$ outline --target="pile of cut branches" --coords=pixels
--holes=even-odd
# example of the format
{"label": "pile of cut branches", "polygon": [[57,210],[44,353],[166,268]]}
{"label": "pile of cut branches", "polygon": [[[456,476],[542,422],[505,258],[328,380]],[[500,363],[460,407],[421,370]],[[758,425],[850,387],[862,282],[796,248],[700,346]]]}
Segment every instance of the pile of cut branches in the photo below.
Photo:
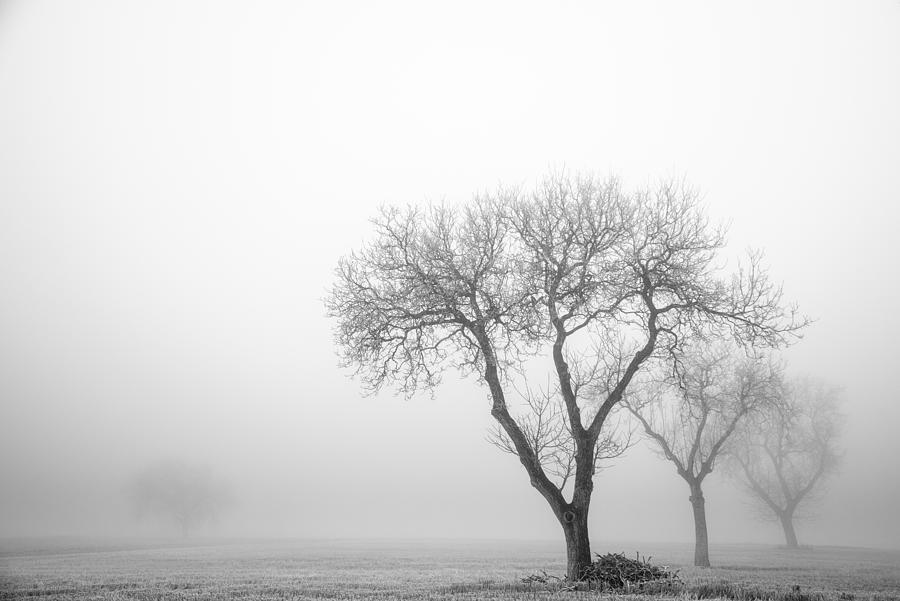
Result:
{"label": "pile of cut branches", "polygon": [[604,555],[597,554],[597,558],[590,566],[586,567],[582,575],[582,581],[599,584],[603,589],[639,589],[648,583],[658,583],[668,586],[681,584],[677,570],[673,571],[664,566],[656,566],[650,563],[650,557],[641,557],[638,552],[634,559],[626,557],[623,553],[608,553]]}

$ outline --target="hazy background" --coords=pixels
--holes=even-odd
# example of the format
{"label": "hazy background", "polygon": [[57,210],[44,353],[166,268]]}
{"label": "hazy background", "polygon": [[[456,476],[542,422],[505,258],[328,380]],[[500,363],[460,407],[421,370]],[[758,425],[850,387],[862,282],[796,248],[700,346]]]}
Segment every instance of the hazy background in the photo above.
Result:
{"label": "hazy background", "polygon": [[[627,187],[681,175],[702,189],[712,217],[730,222],[732,247],[761,246],[787,294],[817,321],[789,355],[794,372],[824,377],[846,389],[845,460],[813,522],[797,524],[802,543],[900,547],[900,393],[896,347],[900,334],[897,233],[900,215],[900,3],[894,0],[781,2],[434,3],[158,2],[0,0],[0,536],[149,533],[148,525],[134,525],[121,484],[138,468],[168,457],[208,466],[232,483],[237,502],[211,533],[237,536],[558,538],[560,527],[515,460],[485,443],[489,406],[482,388],[450,375],[434,398],[361,397],[358,385],[339,370],[322,304],[337,258],[360,244],[379,203],[457,202],[498,184],[531,184],[553,166],[620,174]],[[598,476],[592,510],[594,547],[606,540],[690,541],[693,535],[687,488],[672,467],[641,446]],[[706,492],[711,542],[782,542],[777,524],[759,525],[735,488],[717,475]]]}

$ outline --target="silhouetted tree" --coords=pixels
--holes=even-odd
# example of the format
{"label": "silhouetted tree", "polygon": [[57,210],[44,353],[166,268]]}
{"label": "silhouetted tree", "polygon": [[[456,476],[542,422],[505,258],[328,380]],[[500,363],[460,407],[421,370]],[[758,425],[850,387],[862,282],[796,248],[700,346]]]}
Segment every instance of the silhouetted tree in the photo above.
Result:
{"label": "silhouetted tree", "polygon": [[729,440],[740,423],[755,411],[775,401],[779,372],[765,357],[744,354],[743,350],[729,345],[699,344],[677,355],[674,371],[659,365],[657,377],[635,394],[626,395],[624,404],[641,425],[646,436],[666,459],[673,463],[679,476],[688,484],[695,528],[695,549],[694,562],[695,566],[710,567],[708,531],[702,486],[705,478],[713,471],[717,459],[726,451]]}
{"label": "silhouetted tree", "polygon": [[[444,369],[450,366],[476,376],[488,389],[491,412],[538,492],[545,498],[562,527],[567,545],[567,576],[577,580],[591,560],[588,532],[588,517],[599,444],[605,437],[604,425],[639,370],[655,355],[676,350],[684,336],[700,328],[750,344],[780,345],[804,323],[781,304],[781,289],[769,281],[757,255],[731,279],[722,279],[718,254],[724,243],[724,231],[709,226],[693,191],[668,183],[654,190],[624,194],[614,180],[552,176],[530,194],[509,190],[478,197],[464,206],[385,207],[373,221],[375,235],[362,249],[342,259],[336,271],[337,280],[326,301],[328,313],[337,321],[336,338],[345,365],[352,366],[371,392],[390,381],[406,394],[437,386]],[[573,468],[554,478],[555,454],[544,449],[508,402],[508,392],[525,359],[542,354],[550,359],[555,395],[560,401]]]}
{"label": "silhouetted tree", "polygon": [[738,434],[732,455],[736,473],[756,501],[761,505],[762,513],[778,520],[782,526],[787,546],[791,548],[799,547],[794,523],[798,510],[809,504],[827,477],[836,471],[839,461],[839,426],[841,418],[838,408],[840,391],[818,381],[798,379],[783,383],[780,389],[780,403],[769,407],[763,412],[747,421]]}
{"label": "silhouetted tree", "polygon": [[187,537],[193,527],[201,523],[212,521],[231,499],[227,486],[215,477],[209,468],[188,465],[178,462],[163,462],[143,469],[135,476],[130,487],[131,498],[138,516],[152,515],[175,523],[179,528],[183,536]]}

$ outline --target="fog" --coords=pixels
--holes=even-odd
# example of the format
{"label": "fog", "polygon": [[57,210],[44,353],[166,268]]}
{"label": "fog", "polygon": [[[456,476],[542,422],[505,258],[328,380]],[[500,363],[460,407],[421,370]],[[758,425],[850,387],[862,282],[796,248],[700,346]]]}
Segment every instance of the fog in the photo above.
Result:
{"label": "fog", "polygon": [[[179,536],[177,529],[135,517],[125,490],[136,471],[165,460],[207,467],[231,488],[234,502],[198,534],[218,536],[559,539],[559,526],[517,461],[488,444],[489,402],[478,382],[449,373],[433,397],[363,396],[360,383],[340,367],[323,305],[337,260],[361,244],[381,203],[462,202],[499,184],[531,185],[552,168],[617,174],[629,188],[667,177],[684,177],[701,190],[712,219],[730,224],[730,249],[758,247],[790,300],[816,320],[785,354],[792,373],[822,378],[844,389],[843,462],[811,518],[797,524],[802,543],[900,548],[900,390],[895,349],[900,330],[897,229],[900,218],[900,3],[891,0],[727,3],[679,2],[452,3],[442,7],[410,3],[55,2],[33,0],[0,2],[0,537],[75,535],[106,536]],[[642,443],[597,475],[591,517],[593,545],[609,541],[692,541],[688,491],[671,466]],[[705,486],[711,542],[781,543],[779,525],[757,520],[740,487],[715,472]]]}

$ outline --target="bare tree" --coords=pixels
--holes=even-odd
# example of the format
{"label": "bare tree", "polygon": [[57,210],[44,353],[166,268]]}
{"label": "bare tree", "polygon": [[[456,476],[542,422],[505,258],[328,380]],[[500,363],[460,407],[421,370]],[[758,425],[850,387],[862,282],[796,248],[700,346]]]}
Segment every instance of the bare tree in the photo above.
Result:
{"label": "bare tree", "polygon": [[695,528],[695,566],[710,567],[705,500],[702,488],[704,480],[713,470],[717,459],[727,450],[727,446],[738,425],[752,413],[775,401],[779,370],[762,356],[744,354],[741,349],[728,345],[719,344],[688,349],[676,357],[675,369],[670,372],[662,366],[656,381],[650,381],[635,394],[627,395],[624,404],[641,425],[646,436],[666,459],[673,463],[679,476],[688,484]]}
{"label": "bare tree", "polygon": [[739,431],[733,459],[734,471],[760,506],[761,514],[776,518],[782,526],[787,546],[793,548],[799,547],[794,523],[800,509],[808,505],[820,491],[824,480],[836,471],[839,461],[839,390],[817,381],[805,380],[793,380],[782,385],[780,402],[747,422]]}
{"label": "bare tree", "polygon": [[178,527],[183,537],[187,537],[192,529],[200,523],[212,521],[231,499],[227,486],[215,477],[212,471],[206,467],[192,466],[176,461],[167,461],[150,466],[137,473],[130,484],[129,492],[138,517],[148,515],[174,522]]}
{"label": "bare tree", "polygon": [[[750,344],[781,345],[805,323],[781,304],[781,289],[769,281],[757,255],[731,279],[723,279],[715,259],[724,243],[724,231],[709,226],[693,191],[667,182],[652,191],[624,194],[615,180],[556,175],[549,177],[531,193],[508,190],[477,197],[465,206],[385,207],[374,221],[375,235],[362,249],[340,260],[336,282],[326,301],[328,312],[337,322],[336,339],[346,366],[353,366],[370,392],[391,381],[404,393],[435,387],[447,366],[475,376],[488,388],[491,412],[538,492],[545,498],[561,525],[567,542],[568,578],[577,580],[591,560],[587,523],[600,440],[606,438],[605,424],[636,374],[654,354],[677,350],[683,337],[700,327]],[[552,403],[534,399],[531,412],[560,411],[566,424],[564,429],[541,431],[535,423],[515,418],[506,396],[515,377],[526,378],[522,362],[534,356],[549,358],[553,380]],[[544,444],[554,432],[572,439],[557,449]]]}

